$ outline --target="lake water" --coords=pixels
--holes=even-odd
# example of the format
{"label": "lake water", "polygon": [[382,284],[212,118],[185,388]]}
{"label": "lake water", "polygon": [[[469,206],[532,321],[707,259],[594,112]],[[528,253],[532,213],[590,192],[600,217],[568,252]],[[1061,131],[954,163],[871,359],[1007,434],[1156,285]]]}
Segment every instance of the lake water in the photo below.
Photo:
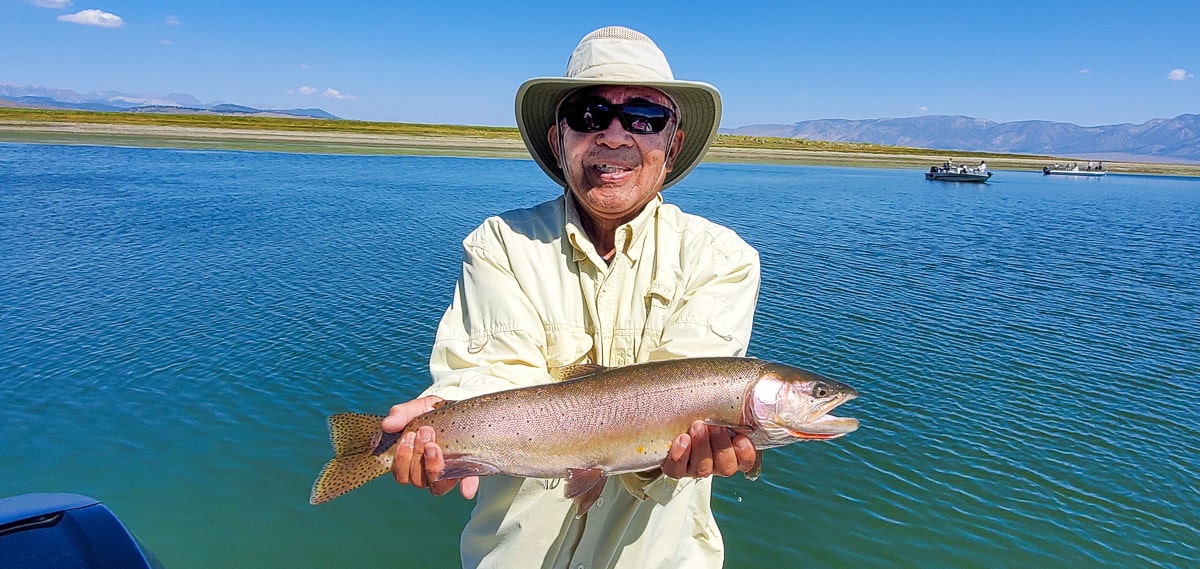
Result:
{"label": "lake water", "polygon": [[[764,279],[750,355],[803,366],[850,383],[862,394],[838,413],[861,419],[862,429],[842,439],[769,451],[761,480],[719,479],[716,504],[731,567],[1195,567],[1200,556],[1200,180],[1110,175],[1103,179],[1074,179],[1000,170],[986,186],[927,182],[919,170],[705,164],[666,194],[669,201],[733,228],[762,253]],[[456,495],[436,499],[383,479],[319,508],[306,504],[313,478],[331,455],[324,417],[347,410],[379,413],[419,392],[428,382],[426,362],[434,327],[453,290],[462,237],[489,214],[550,199],[557,191],[531,161],[421,157],[373,157],[0,144],[0,496],[39,491],[76,492],[102,499],[170,568],[454,566],[458,534],[471,505]]]}

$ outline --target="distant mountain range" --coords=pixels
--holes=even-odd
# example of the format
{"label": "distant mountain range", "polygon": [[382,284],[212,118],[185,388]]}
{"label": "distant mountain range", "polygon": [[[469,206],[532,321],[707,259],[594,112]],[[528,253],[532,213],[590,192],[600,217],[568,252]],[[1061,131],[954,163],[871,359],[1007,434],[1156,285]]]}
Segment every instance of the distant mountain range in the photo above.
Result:
{"label": "distant mountain range", "polygon": [[69,90],[0,83],[0,106],[49,109],[64,109],[111,112],[130,112],[204,114],[314,118],[323,119],[338,119],[338,117],[318,108],[288,109],[259,109],[246,106],[224,103],[205,104],[190,94],[171,93],[166,95],[125,93],[110,91],[82,94]]}
{"label": "distant mountain range", "polygon": [[1187,114],[1169,119],[1154,119],[1139,125],[1127,124],[1087,127],[1066,123],[1043,121],[996,122],[968,117],[939,115],[901,118],[852,120],[836,119],[809,120],[788,125],[764,124],[719,130],[726,134],[791,138],[840,142],[859,142],[933,149],[1045,155],[1101,160],[1127,160],[1169,162],[1200,162],[1200,114]]}

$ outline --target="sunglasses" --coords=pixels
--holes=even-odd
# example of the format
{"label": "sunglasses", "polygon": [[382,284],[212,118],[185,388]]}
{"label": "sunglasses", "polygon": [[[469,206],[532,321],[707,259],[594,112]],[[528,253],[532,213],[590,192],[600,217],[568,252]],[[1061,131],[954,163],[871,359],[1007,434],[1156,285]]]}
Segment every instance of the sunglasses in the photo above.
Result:
{"label": "sunglasses", "polygon": [[583,133],[599,132],[607,129],[614,118],[618,119],[626,131],[636,134],[652,134],[661,132],[668,124],[673,115],[673,111],[667,107],[647,101],[636,99],[623,104],[616,104],[600,99],[583,99],[578,101],[565,103],[561,107],[558,114],[572,130]]}

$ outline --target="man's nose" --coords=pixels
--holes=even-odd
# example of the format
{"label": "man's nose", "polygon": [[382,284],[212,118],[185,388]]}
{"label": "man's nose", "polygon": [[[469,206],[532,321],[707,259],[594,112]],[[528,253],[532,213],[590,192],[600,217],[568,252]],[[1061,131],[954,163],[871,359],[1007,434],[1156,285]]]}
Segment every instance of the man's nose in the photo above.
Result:
{"label": "man's nose", "polygon": [[627,131],[618,119],[614,117],[609,124],[607,128],[599,132],[597,138],[597,143],[602,144],[614,148],[632,145],[632,134]]}

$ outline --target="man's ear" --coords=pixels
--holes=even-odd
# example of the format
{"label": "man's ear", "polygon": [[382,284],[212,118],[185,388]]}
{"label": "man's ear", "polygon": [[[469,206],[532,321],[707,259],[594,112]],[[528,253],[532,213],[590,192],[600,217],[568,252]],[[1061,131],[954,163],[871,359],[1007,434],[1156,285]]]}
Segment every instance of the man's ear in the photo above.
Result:
{"label": "man's ear", "polygon": [[665,172],[670,172],[673,168],[675,160],[682,148],[683,142],[685,138],[685,134],[683,130],[676,130],[673,142],[669,151],[669,155],[666,157],[665,168]]}
{"label": "man's ear", "polygon": [[560,147],[558,137],[558,125],[557,123],[550,126],[547,133],[547,139],[550,147],[556,159],[556,164],[560,170],[563,169],[562,158],[560,155]]}

